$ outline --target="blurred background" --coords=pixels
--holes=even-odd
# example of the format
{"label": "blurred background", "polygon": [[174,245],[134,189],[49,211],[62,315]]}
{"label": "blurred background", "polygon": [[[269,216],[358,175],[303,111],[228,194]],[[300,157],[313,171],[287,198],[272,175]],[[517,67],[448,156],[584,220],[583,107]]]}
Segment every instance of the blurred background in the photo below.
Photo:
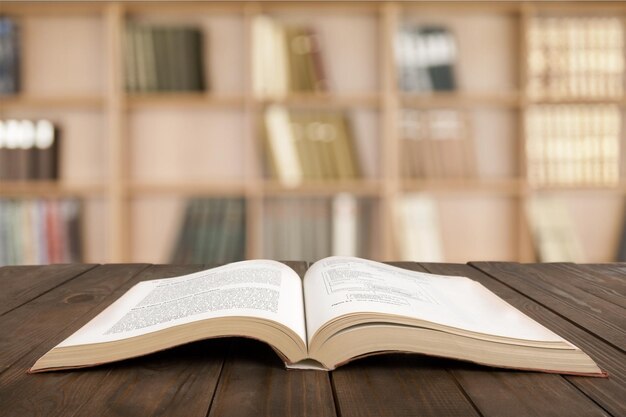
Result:
{"label": "blurred background", "polygon": [[608,262],[626,259],[624,154],[626,4],[618,2],[257,2],[77,2],[73,3],[4,1],[0,5],[0,265],[81,262],[213,263],[255,258],[311,261],[334,254],[389,260],[464,262],[483,260],[533,262],[540,261]]}

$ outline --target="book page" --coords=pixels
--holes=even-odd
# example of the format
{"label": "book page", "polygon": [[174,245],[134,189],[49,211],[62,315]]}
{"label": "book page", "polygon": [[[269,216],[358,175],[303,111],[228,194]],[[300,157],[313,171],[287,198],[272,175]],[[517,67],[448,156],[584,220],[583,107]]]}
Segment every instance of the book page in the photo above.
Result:
{"label": "book page", "polygon": [[403,316],[484,334],[528,340],[561,341],[560,337],[525,315],[494,294],[479,283],[464,277],[445,276],[411,271],[368,260],[350,257],[329,257],[312,264],[304,279],[305,305],[309,343],[316,332],[327,322],[342,315],[358,313],[379,313]]}
{"label": "book page", "polygon": [[[254,260],[239,262],[183,276],[141,282],[136,285],[86,325],[63,342],[59,346],[105,342],[132,337],[191,322],[220,317],[251,317],[275,321],[290,328],[306,341],[301,278],[291,268],[279,262],[267,260]],[[233,329],[233,334],[237,334],[237,329]]]}

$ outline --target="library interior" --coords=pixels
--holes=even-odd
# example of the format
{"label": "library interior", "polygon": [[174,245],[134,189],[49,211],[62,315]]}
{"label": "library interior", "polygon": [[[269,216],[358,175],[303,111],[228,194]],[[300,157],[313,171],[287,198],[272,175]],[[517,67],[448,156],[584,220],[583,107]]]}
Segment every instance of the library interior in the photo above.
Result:
{"label": "library interior", "polygon": [[0,265],[67,263],[133,263],[214,264],[254,258],[313,261],[332,255],[356,256],[381,261],[465,262],[485,261],[601,263],[626,260],[625,116],[626,2],[295,2],[41,2],[3,1],[0,5]]}

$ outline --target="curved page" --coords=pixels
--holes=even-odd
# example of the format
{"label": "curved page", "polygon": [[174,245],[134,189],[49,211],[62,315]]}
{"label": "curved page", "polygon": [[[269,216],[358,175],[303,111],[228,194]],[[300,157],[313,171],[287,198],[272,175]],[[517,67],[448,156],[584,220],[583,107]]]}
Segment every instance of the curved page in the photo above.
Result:
{"label": "curved page", "polygon": [[364,259],[348,257],[329,257],[312,264],[304,279],[304,286],[308,341],[309,345],[316,332],[326,323],[340,316],[353,313],[380,313],[404,316],[480,333],[517,339],[556,342],[565,342],[562,338],[520,312],[477,282],[465,277],[445,276],[411,271]]}
{"label": "curved page", "polygon": [[67,346],[114,341],[140,335],[191,322],[220,317],[232,317],[243,316],[271,320],[282,324],[290,328],[306,341],[301,279],[292,269],[279,262],[267,260],[254,260],[239,262],[183,276],[142,282],[133,287],[119,299],[58,346]]}

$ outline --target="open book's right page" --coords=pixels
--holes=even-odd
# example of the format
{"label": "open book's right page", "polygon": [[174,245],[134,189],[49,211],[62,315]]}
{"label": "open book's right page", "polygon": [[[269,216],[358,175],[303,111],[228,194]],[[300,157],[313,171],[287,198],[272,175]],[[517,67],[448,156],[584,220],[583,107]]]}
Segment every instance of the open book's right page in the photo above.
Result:
{"label": "open book's right page", "polygon": [[520,312],[477,282],[465,277],[445,276],[411,271],[364,259],[349,257],[329,257],[312,264],[304,279],[304,293],[307,324],[307,334],[309,346],[314,335],[323,325],[340,316],[357,313],[379,313],[405,317],[433,323],[449,328],[452,333],[456,329],[491,336],[515,339],[521,341],[564,342],[562,338]]}

